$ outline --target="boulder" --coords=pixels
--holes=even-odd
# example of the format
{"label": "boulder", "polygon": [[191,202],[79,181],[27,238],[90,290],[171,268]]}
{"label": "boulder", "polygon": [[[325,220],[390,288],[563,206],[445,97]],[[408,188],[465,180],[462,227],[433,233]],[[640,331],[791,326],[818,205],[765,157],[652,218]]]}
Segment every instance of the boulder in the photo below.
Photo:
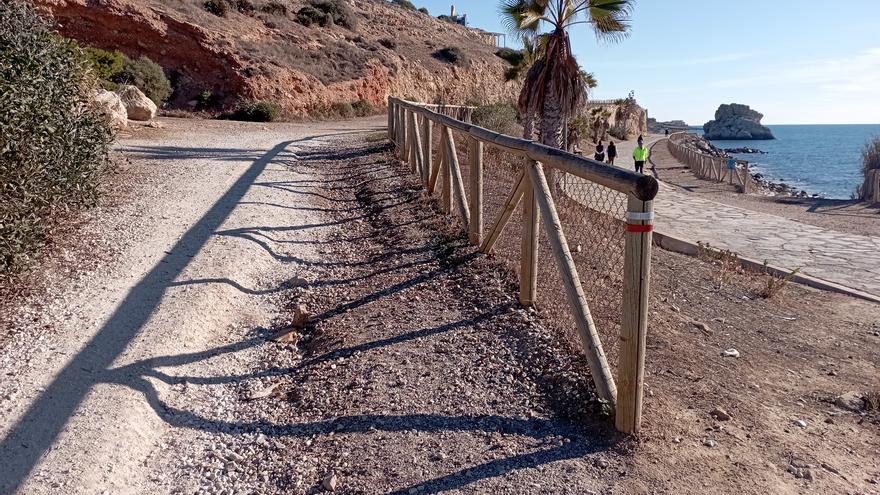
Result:
{"label": "boulder", "polygon": [[126,127],[128,122],[126,108],[119,95],[110,91],[99,89],[94,94],[93,100],[99,113],[103,115],[108,122],[113,128],[118,130]]}
{"label": "boulder", "polygon": [[122,85],[115,91],[119,96],[127,111],[128,119],[139,121],[148,121],[154,118],[157,112],[157,105],[133,85]]}
{"label": "boulder", "polygon": [[775,139],[769,128],[760,124],[763,114],[752,109],[748,105],[735,104],[722,104],[715,113],[715,119],[704,124],[704,135],[706,139],[725,140],[758,140]]}

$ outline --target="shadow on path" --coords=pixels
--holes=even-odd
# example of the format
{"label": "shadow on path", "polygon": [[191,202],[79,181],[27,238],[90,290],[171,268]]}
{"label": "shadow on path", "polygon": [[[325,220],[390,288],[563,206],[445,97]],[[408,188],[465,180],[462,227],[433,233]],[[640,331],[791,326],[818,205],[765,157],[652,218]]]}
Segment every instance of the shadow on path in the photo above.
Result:
{"label": "shadow on path", "polygon": [[299,140],[282,142],[255,160],[249,167],[197,223],[193,225],[168,252],[131,290],[91,341],[60,371],[9,432],[0,445],[0,464],[3,468],[0,478],[0,493],[12,493],[18,488],[55,441],[69,419],[94,385],[104,382],[101,378],[107,369],[137,335],[161,302],[166,291],[193,259],[185,254],[198,252],[229,216],[252,185],[270,163],[277,159],[292,144],[314,140],[322,136],[311,136]]}

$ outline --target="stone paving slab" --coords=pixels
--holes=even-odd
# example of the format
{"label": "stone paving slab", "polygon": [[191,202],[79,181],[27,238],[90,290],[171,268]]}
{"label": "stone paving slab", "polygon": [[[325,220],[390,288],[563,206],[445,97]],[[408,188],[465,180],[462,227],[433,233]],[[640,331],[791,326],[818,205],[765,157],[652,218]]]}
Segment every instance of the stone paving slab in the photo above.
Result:
{"label": "stone paving slab", "polygon": [[723,249],[789,269],[800,268],[803,273],[876,295],[880,296],[880,237],[856,235],[829,230],[777,216],[718,203],[683,192],[661,183],[661,188],[655,203],[655,228],[659,232],[694,242],[705,242],[716,248]]}

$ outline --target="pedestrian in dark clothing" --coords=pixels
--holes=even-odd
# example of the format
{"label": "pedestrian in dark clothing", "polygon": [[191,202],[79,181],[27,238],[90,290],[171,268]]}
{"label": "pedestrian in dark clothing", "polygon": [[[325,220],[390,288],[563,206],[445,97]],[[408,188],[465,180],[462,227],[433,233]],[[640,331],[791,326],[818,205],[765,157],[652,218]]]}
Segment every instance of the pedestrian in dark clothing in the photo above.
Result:
{"label": "pedestrian in dark clothing", "polygon": [[596,161],[604,162],[605,158],[605,150],[601,140],[600,140],[595,149],[595,153],[594,157]]}
{"label": "pedestrian in dark clothing", "polygon": [[607,147],[608,163],[610,165],[614,165],[614,162],[617,155],[617,151],[615,145],[612,140]]}

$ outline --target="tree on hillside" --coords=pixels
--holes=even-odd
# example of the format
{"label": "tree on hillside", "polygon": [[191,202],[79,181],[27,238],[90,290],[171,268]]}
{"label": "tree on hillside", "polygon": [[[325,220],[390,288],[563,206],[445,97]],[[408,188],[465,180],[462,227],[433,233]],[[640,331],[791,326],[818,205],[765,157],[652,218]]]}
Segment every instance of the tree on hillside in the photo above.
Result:
{"label": "tree on hillside", "polygon": [[[627,37],[629,30],[629,17],[632,7],[632,0],[503,0],[501,9],[509,30],[522,36],[541,37],[541,51],[525,76],[518,104],[521,115],[535,115],[539,121],[540,139],[543,144],[559,148],[564,147],[566,122],[584,102],[589,83],[572,53],[568,29],[580,24],[589,25],[600,40],[617,41]],[[542,33],[544,27],[549,29]]]}

